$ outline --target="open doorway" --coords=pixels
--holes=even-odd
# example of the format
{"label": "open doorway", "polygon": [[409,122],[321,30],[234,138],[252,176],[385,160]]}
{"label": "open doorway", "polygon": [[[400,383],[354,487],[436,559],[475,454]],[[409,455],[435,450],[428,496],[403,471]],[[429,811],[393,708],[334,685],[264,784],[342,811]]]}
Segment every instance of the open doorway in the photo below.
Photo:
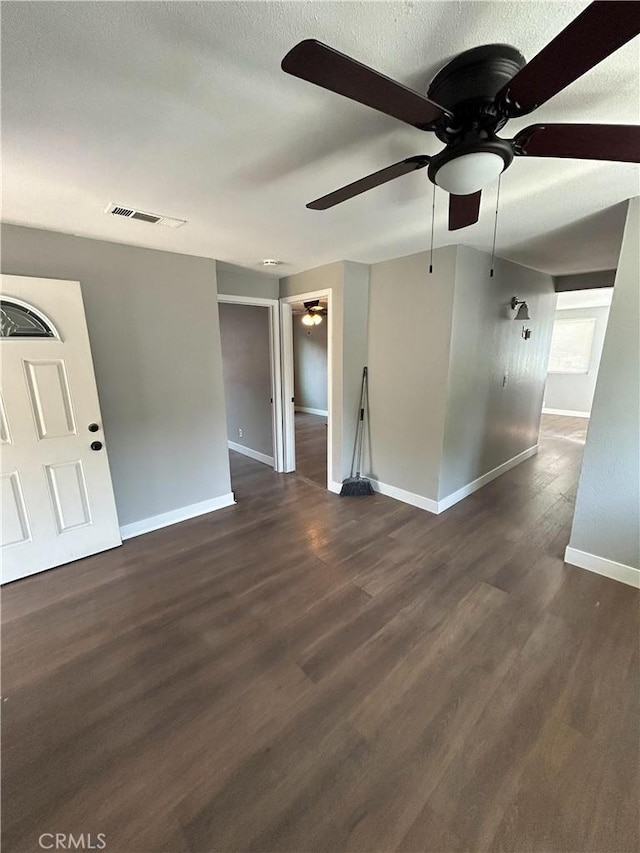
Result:
{"label": "open doorway", "polygon": [[558,295],[543,408],[543,413],[566,417],[589,418],[594,394],[614,287],[562,292]]}
{"label": "open doorway", "polygon": [[558,292],[540,428],[540,447],[555,460],[565,495],[571,496],[570,521],[573,517],[573,502],[576,496],[592,406],[613,293],[613,286]]}
{"label": "open doorway", "polygon": [[296,469],[299,474],[323,486],[327,483],[327,429],[328,425],[327,352],[327,298],[323,297],[292,304],[294,377],[294,412],[296,459]]}
{"label": "open doorway", "polygon": [[331,308],[329,291],[320,291],[282,299],[282,317],[285,417],[284,421],[285,443],[285,470],[294,471],[306,479],[326,488],[330,481],[329,462],[330,458],[331,380]]}
{"label": "open doorway", "polygon": [[600,363],[613,292],[613,286],[563,292],[558,294],[542,414],[541,435],[561,441],[566,440],[583,447],[585,442]]}
{"label": "open doorway", "polygon": [[233,296],[219,294],[218,301],[227,422],[227,433],[229,450],[260,462],[278,471],[283,471],[281,385],[279,318],[277,300]]}

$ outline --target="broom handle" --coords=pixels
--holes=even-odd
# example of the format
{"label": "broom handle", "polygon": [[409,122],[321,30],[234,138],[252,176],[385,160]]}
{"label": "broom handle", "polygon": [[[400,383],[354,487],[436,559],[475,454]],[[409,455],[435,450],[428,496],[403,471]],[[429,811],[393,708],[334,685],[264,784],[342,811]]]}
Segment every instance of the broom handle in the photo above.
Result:
{"label": "broom handle", "polygon": [[356,466],[356,461],[358,461],[358,468],[360,467],[359,456],[358,452],[359,448],[359,440],[361,442],[362,427],[364,414],[364,398],[366,375],[367,368],[365,366],[363,373],[359,406],[359,416],[357,424],[351,465],[350,476],[353,477]]}
{"label": "broom handle", "polygon": [[368,405],[368,368],[365,366],[363,370],[363,375],[358,430],[360,438],[360,442],[356,477],[360,477],[364,454],[364,428],[365,406]]}

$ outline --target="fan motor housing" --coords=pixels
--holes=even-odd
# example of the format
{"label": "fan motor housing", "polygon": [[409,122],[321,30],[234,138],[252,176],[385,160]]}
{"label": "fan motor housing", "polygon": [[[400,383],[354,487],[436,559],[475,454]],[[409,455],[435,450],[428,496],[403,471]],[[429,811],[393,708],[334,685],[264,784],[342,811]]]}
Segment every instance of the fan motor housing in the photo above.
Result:
{"label": "fan motor housing", "polygon": [[505,44],[491,44],[470,49],[458,55],[440,70],[429,86],[428,97],[453,113],[453,119],[433,128],[436,134],[443,142],[450,143],[472,131],[484,130],[494,133],[507,123],[508,117],[500,102],[496,102],[496,96],[500,91],[526,63],[524,56],[513,46]]}

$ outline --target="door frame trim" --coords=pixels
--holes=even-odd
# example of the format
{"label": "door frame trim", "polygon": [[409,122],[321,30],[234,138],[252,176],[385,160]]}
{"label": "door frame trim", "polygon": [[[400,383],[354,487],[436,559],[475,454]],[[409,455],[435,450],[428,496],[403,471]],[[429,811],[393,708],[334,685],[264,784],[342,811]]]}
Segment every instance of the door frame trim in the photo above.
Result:
{"label": "door frame trim", "polygon": [[274,470],[279,473],[285,470],[285,460],[283,426],[282,391],[283,384],[282,377],[282,367],[280,354],[281,348],[281,331],[279,305],[279,300],[275,299],[246,296],[217,293],[217,303],[249,305],[268,308],[270,363],[270,375],[272,406],[272,422]]}

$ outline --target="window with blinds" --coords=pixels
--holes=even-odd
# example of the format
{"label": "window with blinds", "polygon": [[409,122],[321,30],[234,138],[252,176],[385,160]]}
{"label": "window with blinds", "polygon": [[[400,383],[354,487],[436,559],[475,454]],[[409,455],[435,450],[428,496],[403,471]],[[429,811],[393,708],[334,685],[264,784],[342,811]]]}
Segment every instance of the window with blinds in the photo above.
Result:
{"label": "window with blinds", "polygon": [[548,372],[556,374],[585,374],[589,372],[592,351],[596,320],[595,318],[578,318],[574,319],[558,319],[554,323]]}

